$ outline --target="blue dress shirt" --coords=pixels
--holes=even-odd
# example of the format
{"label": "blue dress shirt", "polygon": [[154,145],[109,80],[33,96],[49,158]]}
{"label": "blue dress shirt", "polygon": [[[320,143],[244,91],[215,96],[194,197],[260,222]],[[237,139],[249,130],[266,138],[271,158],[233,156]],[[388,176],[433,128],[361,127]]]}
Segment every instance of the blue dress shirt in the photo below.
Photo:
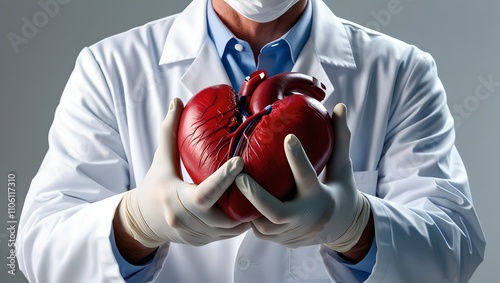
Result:
{"label": "blue dress shirt", "polygon": [[256,65],[253,52],[250,46],[247,42],[237,38],[221,21],[213,9],[212,5],[207,5],[208,34],[214,43],[216,48],[234,89],[238,92],[245,77],[257,70],[265,70],[269,77],[279,73],[291,71],[299,54],[309,37],[312,23],[312,8],[309,2],[302,16],[298,21],[288,32],[278,39],[267,44],[261,49]]}

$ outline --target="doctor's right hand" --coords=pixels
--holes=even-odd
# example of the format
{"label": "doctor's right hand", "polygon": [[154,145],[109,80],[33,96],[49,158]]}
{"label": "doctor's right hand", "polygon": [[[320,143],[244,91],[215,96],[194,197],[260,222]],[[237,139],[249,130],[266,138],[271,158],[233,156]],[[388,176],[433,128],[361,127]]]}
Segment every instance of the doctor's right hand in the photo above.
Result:
{"label": "doctor's right hand", "polygon": [[163,122],[158,146],[151,166],[144,179],[138,187],[127,192],[120,203],[118,211],[123,226],[130,236],[147,248],[156,248],[167,242],[181,243],[196,246],[204,245],[211,242],[236,236],[249,229],[249,224],[236,221],[229,217],[214,204],[231,184],[243,168],[243,160],[239,157],[230,159],[207,179],[198,185],[185,182],[182,179],[177,141],[177,133],[180,116],[183,108],[182,100],[176,98],[170,104],[167,116]]}

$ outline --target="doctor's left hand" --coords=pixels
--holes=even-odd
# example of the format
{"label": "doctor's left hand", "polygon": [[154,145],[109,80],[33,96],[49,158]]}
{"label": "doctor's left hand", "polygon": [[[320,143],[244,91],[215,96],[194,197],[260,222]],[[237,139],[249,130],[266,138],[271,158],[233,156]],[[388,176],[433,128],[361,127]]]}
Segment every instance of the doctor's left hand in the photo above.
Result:
{"label": "doctor's left hand", "polygon": [[127,192],[124,196],[119,206],[119,217],[126,231],[146,248],[155,248],[167,242],[173,242],[199,246],[238,235],[250,228],[249,224],[236,221],[230,218],[218,208],[214,204],[224,192],[232,183],[237,175],[243,168],[243,162],[241,158],[234,158],[228,161],[204,181],[198,185],[182,181],[180,166],[180,161],[177,143],[177,131],[180,117],[183,107],[180,99],[174,99],[170,105],[168,113],[162,125],[159,144],[151,166],[143,180],[138,187]]}
{"label": "doctor's left hand", "polygon": [[358,242],[370,217],[370,206],[365,196],[355,188],[351,161],[349,155],[350,132],[347,126],[346,117],[346,108],[342,103],[335,107],[333,115],[333,123],[335,142],[332,155],[325,169],[325,179],[323,183],[316,177],[316,173],[298,139],[293,135],[288,135],[284,142],[285,152],[295,180],[297,189],[297,194],[295,198],[289,201],[283,202],[274,197],[264,189],[249,176],[241,173],[235,180],[240,190],[257,209],[264,215],[252,222],[254,232],[259,238],[279,243],[292,248],[316,244],[323,244],[339,252],[347,252]]}

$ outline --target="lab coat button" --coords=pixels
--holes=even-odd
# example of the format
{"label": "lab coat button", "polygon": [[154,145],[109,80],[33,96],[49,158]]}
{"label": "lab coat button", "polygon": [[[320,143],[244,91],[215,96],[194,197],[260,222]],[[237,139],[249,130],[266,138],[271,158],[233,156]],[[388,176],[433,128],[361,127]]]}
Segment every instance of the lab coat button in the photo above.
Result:
{"label": "lab coat button", "polygon": [[235,44],[234,46],[235,50],[239,51],[239,52],[243,51],[244,47],[243,45],[238,43],[239,44]]}
{"label": "lab coat button", "polygon": [[247,270],[250,266],[251,263],[249,258],[244,256],[243,256],[239,258],[237,264],[239,269],[242,270]]}

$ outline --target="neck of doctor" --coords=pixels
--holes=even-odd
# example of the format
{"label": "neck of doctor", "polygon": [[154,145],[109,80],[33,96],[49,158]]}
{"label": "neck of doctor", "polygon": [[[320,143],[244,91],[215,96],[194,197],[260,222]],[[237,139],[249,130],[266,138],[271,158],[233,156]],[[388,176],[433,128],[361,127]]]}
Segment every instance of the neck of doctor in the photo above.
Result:
{"label": "neck of doctor", "polygon": [[301,0],[294,5],[284,14],[277,19],[266,23],[261,23],[253,21],[243,16],[237,12],[223,0],[212,0],[212,4],[215,11],[221,20],[225,25],[236,37],[249,43],[252,49],[256,63],[261,49],[264,45],[279,38],[287,32],[299,19],[306,7],[308,0]]}

